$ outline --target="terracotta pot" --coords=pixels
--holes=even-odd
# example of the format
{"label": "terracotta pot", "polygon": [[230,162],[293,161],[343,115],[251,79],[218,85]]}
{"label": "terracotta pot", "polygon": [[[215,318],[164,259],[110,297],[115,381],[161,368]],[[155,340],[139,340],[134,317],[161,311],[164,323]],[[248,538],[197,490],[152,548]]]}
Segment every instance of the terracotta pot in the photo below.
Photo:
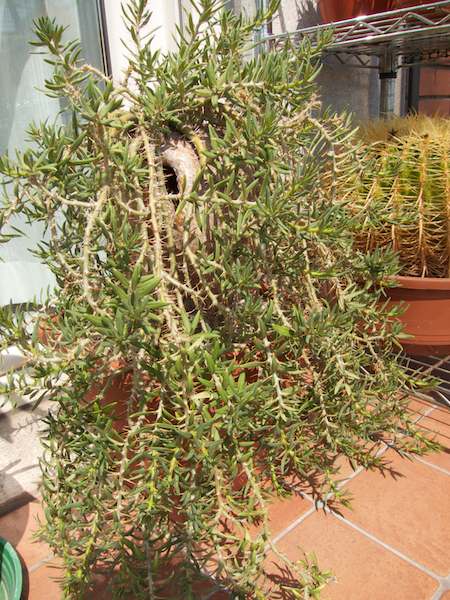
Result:
{"label": "terracotta pot", "polygon": [[318,4],[323,24],[327,23],[345,20],[376,13],[385,12],[396,8],[396,0],[319,0]]}
{"label": "terracotta pot", "polygon": [[396,304],[403,301],[408,307],[404,314],[399,317],[404,326],[404,332],[415,337],[401,342],[403,347],[408,354],[425,356],[450,355],[450,278],[426,278],[399,276],[398,281],[400,287],[387,289],[386,292],[391,300],[390,304]]}
{"label": "terracotta pot", "polygon": [[430,0],[395,0],[394,4],[396,9],[406,8],[430,3]]}
{"label": "terracotta pot", "polygon": [[56,343],[55,333],[57,330],[50,322],[50,321],[55,325],[58,319],[57,315],[53,314],[41,318],[39,323],[38,328],[37,334],[41,344],[45,346],[49,345],[50,347],[54,347]]}
{"label": "terracotta pot", "polygon": [[[114,379],[100,403],[101,407],[105,407],[114,403],[114,415],[113,428],[120,434],[126,430],[127,424],[127,419],[128,403],[132,388],[132,372],[117,375]],[[92,401],[99,393],[99,389],[96,385],[90,388],[85,396],[85,400],[88,402]],[[112,366],[118,369],[121,366],[112,364]]]}

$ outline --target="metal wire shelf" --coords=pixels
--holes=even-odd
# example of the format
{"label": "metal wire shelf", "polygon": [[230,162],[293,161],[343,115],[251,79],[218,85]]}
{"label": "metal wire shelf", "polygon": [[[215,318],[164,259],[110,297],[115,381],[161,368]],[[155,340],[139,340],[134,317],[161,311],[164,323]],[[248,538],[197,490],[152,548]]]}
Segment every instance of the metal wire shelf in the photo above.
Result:
{"label": "metal wire shelf", "polygon": [[415,393],[415,395],[426,399],[435,401],[449,408],[450,408],[450,356],[429,357],[427,356],[410,356],[403,354],[397,358],[406,366],[407,372],[412,378],[419,373],[430,376],[438,381],[438,385],[431,391],[426,393]]}
{"label": "metal wire shelf", "polygon": [[[360,60],[361,55],[368,57],[379,57],[387,53],[394,53],[398,55],[420,55],[423,59],[436,60],[440,55],[447,56],[450,46],[450,0],[361,17],[333,23],[334,36],[331,45],[320,61],[325,64],[344,64],[350,55]],[[267,36],[264,40],[276,45],[277,41],[289,35],[294,41],[300,42],[305,38],[310,39],[313,46],[318,35],[329,29],[330,25],[318,25],[318,26]],[[373,67],[370,60],[365,60],[362,66]]]}
{"label": "metal wire shelf", "polygon": [[[327,65],[349,66],[367,68],[378,68],[380,77],[380,116],[390,118],[394,115],[395,93],[395,81],[399,67],[417,67],[418,62],[424,64],[439,61],[440,67],[450,66],[450,60],[447,65],[442,59],[449,57],[450,41],[450,0],[443,1],[365,16],[338,22],[333,24],[333,38],[327,50],[322,53],[321,63]],[[262,37],[261,42],[275,48],[288,35],[294,43],[300,44],[306,38],[314,48],[322,35],[330,29],[330,25],[320,25],[313,27]]]}

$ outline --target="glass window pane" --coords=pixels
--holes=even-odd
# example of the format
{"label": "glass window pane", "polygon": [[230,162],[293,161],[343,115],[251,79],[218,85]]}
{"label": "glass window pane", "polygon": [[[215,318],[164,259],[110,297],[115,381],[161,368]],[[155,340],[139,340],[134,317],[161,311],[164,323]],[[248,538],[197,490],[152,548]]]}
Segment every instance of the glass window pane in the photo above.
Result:
{"label": "glass window pane", "polygon": [[[4,153],[7,148],[12,156],[16,147],[24,150],[27,144],[23,139],[28,123],[57,119],[62,122],[63,116],[58,114],[62,107],[59,100],[50,98],[35,88],[42,88],[45,80],[52,75],[52,66],[44,62],[43,57],[37,54],[30,54],[31,47],[27,42],[33,38],[33,20],[46,15],[63,25],[69,25],[65,35],[65,40],[81,38],[84,58],[98,68],[103,69],[98,13],[97,0],[0,0],[0,107],[0,153]],[[5,262],[0,264],[0,306],[11,300],[15,303],[27,301],[42,290],[55,283],[52,274],[32,256],[28,249],[34,247],[42,237],[42,230],[34,226],[28,228],[29,243],[13,240],[1,249],[1,257]]]}

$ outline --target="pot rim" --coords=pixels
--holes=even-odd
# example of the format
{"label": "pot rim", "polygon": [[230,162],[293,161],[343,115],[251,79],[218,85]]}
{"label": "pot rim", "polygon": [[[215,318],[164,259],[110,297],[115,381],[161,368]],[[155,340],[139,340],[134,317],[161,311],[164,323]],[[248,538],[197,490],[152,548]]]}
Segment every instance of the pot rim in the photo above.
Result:
{"label": "pot rim", "polygon": [[393,278],[398,282],[400,286],[407,289],[450,290],[450,278],[419,277],[405,276],[399,275]]}

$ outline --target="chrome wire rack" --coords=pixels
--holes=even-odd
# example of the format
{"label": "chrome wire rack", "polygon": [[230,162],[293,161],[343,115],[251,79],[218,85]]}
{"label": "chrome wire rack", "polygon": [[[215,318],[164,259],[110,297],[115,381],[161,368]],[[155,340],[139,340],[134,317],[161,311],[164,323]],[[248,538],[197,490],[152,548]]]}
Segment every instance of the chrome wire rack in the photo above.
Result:
{"label": "chrome wire rack", "polygon": [[[450,56],[450,0],[438,2],[369,15],[333,23],[333,41],[320,60],[324,64],[346,64],[351,56],[358,58],[362,67],[377,68],[370,59],[373,55],[378,57],[393,52],[397,55],[420,55],[422,59],[436,60],[441,56]],[[276,45],[277,41],[289,35],[295,41],[299,42],[306,38],[310,39],[313,46],[318,36],[331,25],[319,25],[311,27],[265,37],[263,40]]]}
{"label": "chrome wire rack", "polygon": [[402,353],[398,358],[406,367],[408,373],[412,378],[420,374],[429,376],[437,381],[437,385],[429,392],[415,393],[417,396],[432,400],[444,405],[450,408],[450,356],[410,356]]}
{"label": "chrome wire rack", "polygon": [[[380,76],[380,115],[389,118],[394,115],[395,81],[399,67],[415,67],[418,61],[422,63],[435,63],[439,60],[439,68],[450,67],[450,0],[438,2],[369,15],[333,23],[333,38],[328,48],[320,58],[322,64],[368,68],[377,68]],[[305,38],[314,46],[319,38],[329,29],[331,25],[318,25],[318,26],[262,37],[261,42],[275,48],[288,35],[294,43],[300,44]]]}

